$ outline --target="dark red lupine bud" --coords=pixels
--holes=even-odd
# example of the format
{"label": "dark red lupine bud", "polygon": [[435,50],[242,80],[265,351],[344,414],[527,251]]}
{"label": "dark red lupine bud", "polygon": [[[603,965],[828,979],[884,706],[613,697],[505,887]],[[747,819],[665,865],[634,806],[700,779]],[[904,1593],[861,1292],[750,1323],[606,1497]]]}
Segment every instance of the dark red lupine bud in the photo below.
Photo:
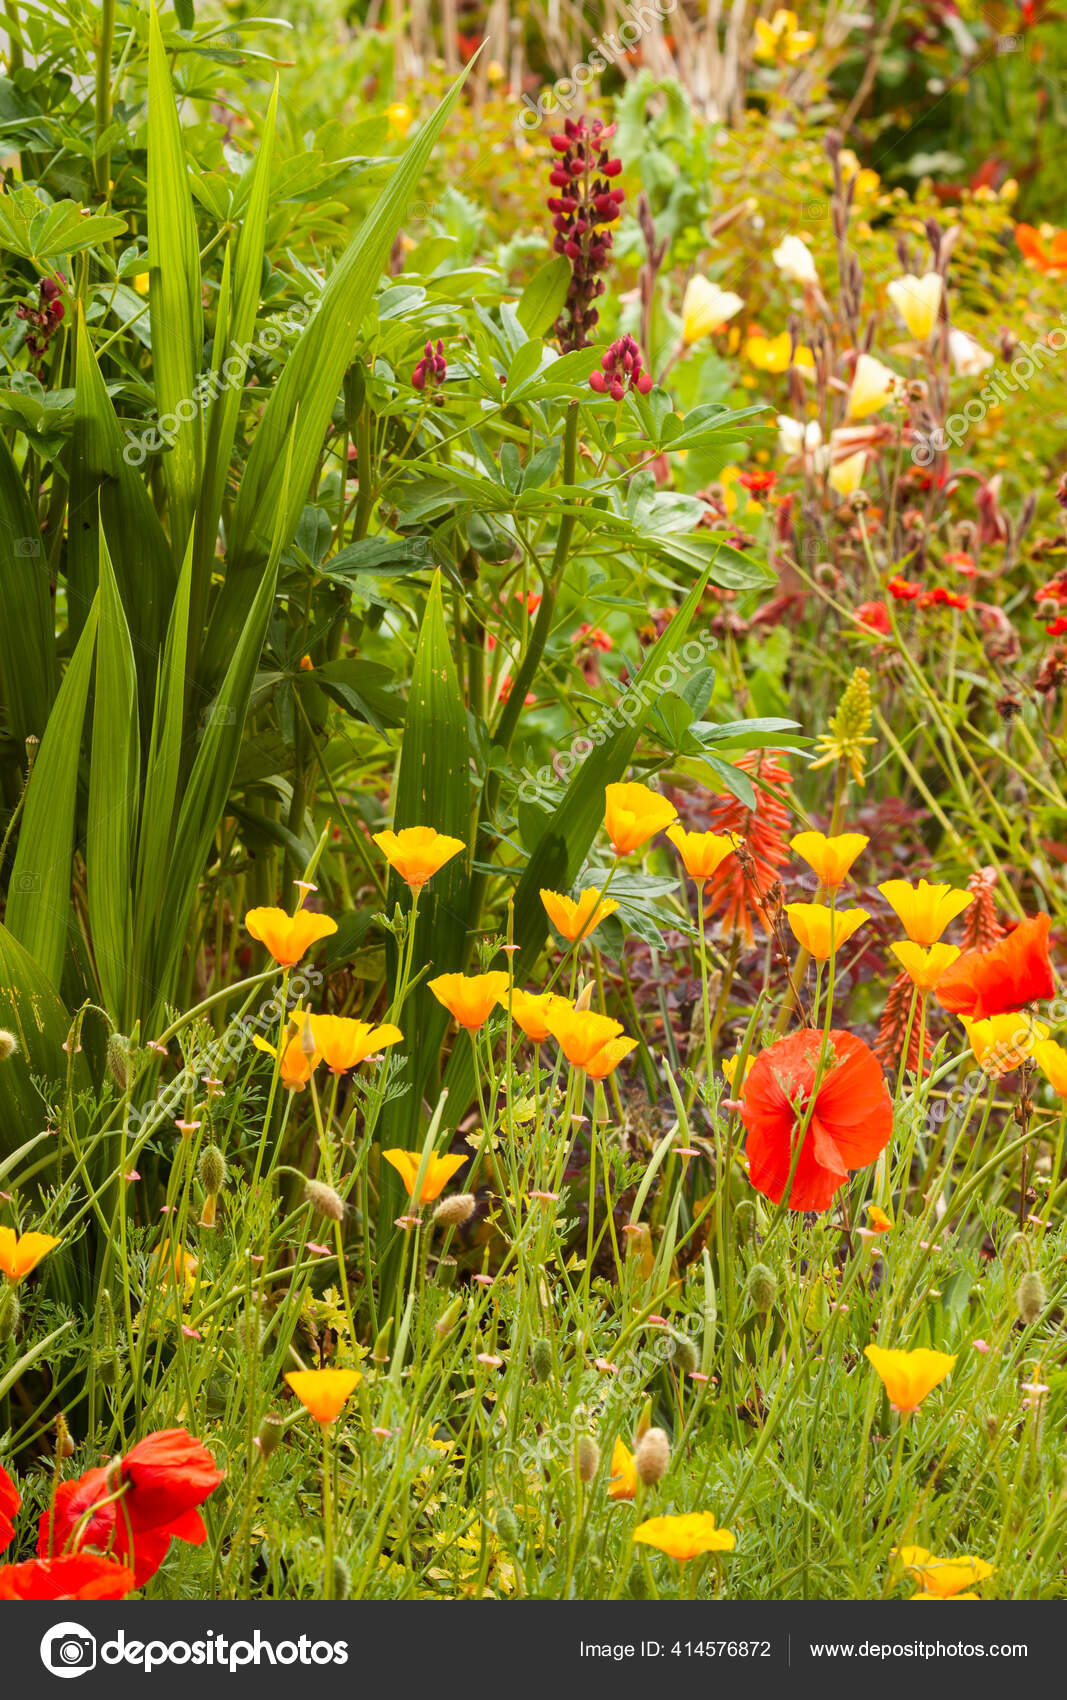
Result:
{"label": "dark red lupine bud", "polygon": [[549,139],[551,147],[559,152],[563,153],[567,152],[569,145],[568,137],[561,135],[551,135]]}
{"label": "dark red lupine bud", "polygon": [[598,393],[606,393],[608,387],[606,379],[602,372],[594,370],[590,377],[590,386]]}
{"label": "dark red lupine bud", "polygon": [[642,358],[639,347],[633,337],[627,335],[616,340],[601,357],[601,370],[590,374],[590,387],[598,394],[609,394],[616,403],[623,400],[627,389],[637,389],[640,394],[647,395],[653,387],[653,378],[642,370]]}
{"label": "dark red lupine bud", "polygon": [[608,177],[614,177],[620,174],[622,170],[622,160],[617,158],[613,158],[605,161],[601,168],[604,175]]}

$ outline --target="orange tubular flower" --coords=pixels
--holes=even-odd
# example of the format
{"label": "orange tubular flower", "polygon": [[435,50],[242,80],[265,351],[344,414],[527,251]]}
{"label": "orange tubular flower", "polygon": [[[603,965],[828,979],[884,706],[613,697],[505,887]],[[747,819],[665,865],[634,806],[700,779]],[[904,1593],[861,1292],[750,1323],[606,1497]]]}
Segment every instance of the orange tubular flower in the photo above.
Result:
{"label": "orange tubular flower", "polygon": [[705,1553],[734,1551],[735,1537],[731,1531],[717,1528],[714,1516],[708,1512],[655,1517],[642,1522],[633,1532],[633,1541],[653,1546],[682,1564]]}
{"label": "orange tubular flower", "polygon": [[638,1042],[634,1039],[624,1037],[608,1041],[585,1065],[585,1071],[591,1080],[604,1080],[632,1050],[636,1048]]}
{"label": "orange tubular flower", "polygon": [[850,1172],[872,1163],[889,1142],[893,1123],[892,1104],[878,1059],[857,1036],[834,1029],[829,1035],[830,1056],[817,1087],[815,1083],[824,1034],[816,1029],[804,1029],[779,1040],[758,1056],[743,1086],[741,1117],[747,1129],[748,1176],[754,1188],[775,1203],[781,1201],[793,1162],[800,1129],[808,1122],[789,1197],[789,1208],[802,1211],[827,1209]]}
{"label": "orange tubular flower", "polygon": [[[310,1057],[304,1053],[301,1032],[286,1041],[282,1049],[279,1070],[279,1077],[283,1085],[291,1091],[302,1091],[310,1079],[312,1069],[320,1060],[317,1054]],[[278,1049],[259,1035],[253,1035],[252,1043],[256,1048],[278,1059]]]}
{"label": "orange tubular flower", "polygon": [[49,1235],[33,1232],[18,1236],[11,1227],[0,1227],[0,1271],[16,1284],[25,1278],[50,1251],[60,1244],[60,1239]]}
{"label": "orange tubular flower", "polygon": [[324,1061],[332,1073],[341,1074],[356,1067],[384,1047],[402,1041],[404,1036],[396,1026],[386,1023],[377,1026],[353,1019],[328,1015],[309,1016],[316,1055]]}
{"label": "orange tubular flower", "polygon": [[245,917],[245,926],[250,935],[263,944],[277,963],[283,967],[292,967],[300,961],[313,944],[337,932],[337,923],[325,915],[302,909],[292,916],[282,909],[275,907],[261,907],[250,910]]}
{"label": "orange tubular flower", "polygon": [[828,836],[820,832],[808,831],[795,835],[790,841],[790,848],[809,864],[827,890],[835,889],[844,881],[857,857],[868,846],[869,838],[864,834],[850,833]]}
{"label": "orange tubular flower", "polygon": [[618,1038],[623,1033],[622,1024],[596,1012],[576,1009],[560,1000],[562,1006],[550,1010],[545,1021],[549,1031],[572,1066],[584,1069],[609,1042]]}
{"label": "orange tubular flower", "polygon": [[527,1038],[536,1043],[541,1043],[550,1036],[547,1021],[548,1014],[557,1003],[569,1007],[566,1000],[553,993],[536,994],[516,989],[510,992],[510,1004],[507,992],[499,1001],[502,1007],[509,1009],[513,1020]]}
{"label": "orange tubular flower", "polygon": [[605,826],[616,855],[621,857],[631,854],[676,819],[677,813],[673,803],[644,784],[633,782],[607,785],[605,795]]}
{"label": "orange tubular flower", "polygon": [[637,1489],[637,1476],[634,1456],[625,1445],[621,1438],[617,1437],[614,1443],[611,1462],[611,1470],[607,1492],[610,1499],[617,1501],[631,1500],[635,1498]]}
{"label": "orange tubular flower", "polygon": [[362,1379],[361,1371],[332,1369],[287,1372],[285,1379],[300,1402],[320,1425],[327,1426],[336,1420],[348,1398]]}
{"label": "orange tubular flower", "polygon": [[120,1599],[126,1596],[138,1585],[133,1571],[125,1565],[95,1554],[74,1553],[53,1558],[40,1558],[0,1567],[0,1601],[71,1600],[87,1601]]}
{"label": "orange tubular flower", "polygon": [[895,1350],[868,1345],[864,1353],[882,1381],[893,1407],[904,1414],[916,1409],[922,1401],[952,1370],[956,1361],[955,1356],[924,1348],[908,1351]]}
{"label": "orange tubular flower", "polygon": [[447,1182],[469,1159],[465,1156],[440,1156],[432,1154],[429,1158],[418,1199],[414,1195],[421,1159],[421,1152],[393,1148],[382,1153],[384,1159],[401,1177],[413,1204],[427,1204],[437,1199]]}
{"label": "orange tubular flower", "polygon": [[429,982],[429,988],[435,997],[463,1027],[472,1032],[481,1028],[497,1005],[507,994],[509,986],[509,975],[502,970],[470,976],[457,973],[445,974]]}
{"label": "orange tubular flower", "polygon": [[374,841],[382,851],[390,865],[413,891],[418,891],[452,858],[466,848],[464,841],[439,833],[433,828],[421,826],[403,829],[399,832],[386,831],[373,835]]}
{"label": "orange tubular flower", "polygon": [[1043,912],[1022,922],[988,951],[966,951],[949,969],[937,986],[937,998],[947,1011],[973,1019],[987,1019],[998,1014],[1020,1011],[1025,1005],[1055,996],[1055,984],[1050,961],[1048,938],[1051,918]]}
{"label": "orange tubular flower", "polygon": [[903,880],[892,880],[879,885],[878,890],[893,909],[909,937],[914,943],[927,947],[938,942],[947,925],[973,902],[973,893],[957,890],[946,884],[934,885],[922,879],[915,885]]}
{"label": "orange tubular flower", "polygon": [[578,901],[550,890],[540,890],[541,900],[551,922],[564,939],[572,943],[588,937],[601,921],[617,911],[617,902],[604,899],[596,888],[582,889]]}
{"label": "orange tubular flower", "polygon": [[678,851],[688,876],[701,884],[712,877],[727,857],[733,854],[735,849],[732,839],[710,832],[687,831],[676,824],[667,830],[666,836]]}

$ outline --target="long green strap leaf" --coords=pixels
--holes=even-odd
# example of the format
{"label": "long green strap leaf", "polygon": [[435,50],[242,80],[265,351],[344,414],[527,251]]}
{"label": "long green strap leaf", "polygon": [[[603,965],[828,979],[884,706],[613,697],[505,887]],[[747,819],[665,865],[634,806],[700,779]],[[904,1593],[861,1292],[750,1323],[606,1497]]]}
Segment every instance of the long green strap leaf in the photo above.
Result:
{"label": "long green strap leaf", "polygon": [[20,741],[43,734],[57,682],[54,630],[47,561],[42,534],[18,471],[5,441],[0,437],[0,577],[4,590],[4,615],[0,623],[0,683],[11,730]]}
{"label": "long green strap leaf", "polygon": [[130,978],[128,968],[132,933],[131,868],[140,784],[140,743],[137,706],[137,679],[131,639],[107,545],[101,535],[99,610],[86,844],[86,866],[91,940],[103,1003],[125,1031],[130,1013]]}
{"label": "long green strap leaf", "polygon": [[[78,1088],[88,1084],[88,1072],[83,1054],[76,1054],[71,1064],[63,1047],[71,1028],[71,1018],[50,980],[5,925],[0,925],[0,1025],[17,1036],[18,1046],[0,1068],[0,1155],[7,1157],[40,1128],[45,1109],[37,1082],[56,1083],[64,1081],[70,1065]],[[0,1165],[0,1184],[7,1177]]]}

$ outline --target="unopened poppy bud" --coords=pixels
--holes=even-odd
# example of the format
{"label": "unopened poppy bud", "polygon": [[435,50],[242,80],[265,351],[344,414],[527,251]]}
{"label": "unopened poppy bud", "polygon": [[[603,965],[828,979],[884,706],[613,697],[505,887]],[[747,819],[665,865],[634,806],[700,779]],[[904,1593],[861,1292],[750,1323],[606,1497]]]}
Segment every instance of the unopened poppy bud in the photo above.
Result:
{"label": "unopened poppy bud", "polygon": [[649,1397],[644,1403],[634,1431],[635,1444],[639,1444],[645,1434],[651,1426],[652,1414],[652,1402]]}
{"label": "unopened poppy bud", "polygon": [[761,1262],[753,1265],[749,1273],[747,1285],[749,1295],[756,1310],[764,1316],[770,1311],[776,1299],[778,1287],[777,1278],[772,1270],[765,1264]]}
{"label": "unopened poppy bud", "polygon": [[464,1311],[464,1298],[463,1294],[458,1294],[451,1302],[435,1324],[435,1332],[438,1337],[443,1338],[449,1334]]}
{"label": "unopened poppy bud", "polygon": [[344,1202],[332,1187],[315,1179],[308,1179],[305,1183],[305,1198],[318,1213],[336,1222],[344,1220],[345,1210]]}
{"label": "unopened poppy bud", "polygon": [[499,1509],[496,1516],[496,1526],[497,1534],[503,1546],[508,1550],[514,1552],[518,1547],[520,1536],[520,1531],[517,1518],[512,1508],[507,1505]]}
{"label": "unopened poppy bud", "polygon": [[583,984],[575,1001],[574,1007],[578,1011],[586,1011],[590,1009],[595,984],[591,981]]}
{"label": "unopened poppy bud", "polygon": [[756,1222],[756,1210],[755,1203],[750,1199],[743,1199],[735,1207],[734,1218],[736,1239],[740,1243],[745,1243],[752,1239],[755,1232]]}
{"label": "unopened poppy bud", "polygon": [[15,1285],[5,1282],[0,1290],[0,1342],[7,1342],[15,1337],[21,1315],[21,1309]]}
{"label": "unopened poppy bud", "polygon": [[215,1193],[208,1193],[204,1199],[198,1223],[199,1228],[207,1230],[214,1229],[216,1222],[216,1197]]}
{"label": "unopened poppy bud", "polygon": [[262,1418],[256,1438],[256,1444],[263,1459],[269,1459],[282,1439],[285,1427],[284,1419],[273,1413],[268,1413]]}
{"label": "unopened poppy bud", "polygon": [[600,1454],[597,1444],[590,1435],[584,1434],[578,1437],[576,1452],[577,1473],[582,1483],[587,1483],[594,1479],[599,1468]]}
{"label": "unopened poppy bud", "polygon": [[0,1028],[0,1061],[8,1059],[18,1049],[18,1042],[16,1036],[8,1030]]}
{"label": "unopened poppy bud", "polygon": [[533,1342],[531,1350],[531,1358],[533,1371],[535,1379],[539,1384],[550,1380],[553,1367],[553,1354],[550,1342],[544,1338],[539,1338]]}
{"label": "unopened poppy bud", "polygon": [[335,1554],[333,1562],[334,1582],[334,1598],[338,1601],[348,1600],[351,1588],[351,1573],[345,1560],[339,1555]]}
{"label": "unopened poppy bud", "polygon": [[377,1334],[371,1356],[375,1363],[384,1364],[389,1361],[388,1343],[394,1320],[391,1315]]}
{"label": "unopened poppy bud", "polygon": [[[130,1041],[125,1035],[115,1032],[108,1037],[106,1056],[107,1067],[112,1079],[122,1091],[129,1085],[130,1072]],[[3,1052],[3,1036],[0,1034],[0,1055],[8,1053]]]}
{"label": "unopened poppy bud", "polygon": [[638,1477],[645,1486],[651,1486],[658,1482],[667,1471],[670,1461],[670,1442],[665,1430],[651,1426],[642,1437],[636,1449],[634,1462]]}
{"label": "unopened poppy bud", "polygon": [[198,1176],[205,1193],[209,1195],[216,1195],[225,1187],[227,1180],[227,1166],[222,1153],[217,1146],[209,1145],[204,1148],[200,1155],[198,1163]]}
{"label": "unopened poppy bud", "polygon": [[648,1588],[646,1576],[639,1562],[635,1560],[630,1569],[626,1584],[626,1595],[633,1600],[643,1600],[648,1598]]}
{"label": "unopened poppy bud", "polygon": [[315,1041],[310,1016],[305,1016],[301,1031],[301,1049],[306,1058],[313,1059],[316,1054]]}
{"label": "unopened poppy bud", "polygon": [[1043,1280],[1039,1272],[1031,1270],[1024,1274],[1017,1289],[1016,1302],[1018,1316],[1024,1325],[1030,1325],[1037,1321],[1045,1311],[1047,1304],[1047,1291]]}
{"label": "unopened poppy bud", "polygon": [[671,1333],[670,1342],[670,1353],[672,1361],[680,1373],[686,1375],[691,1374],[699,1368],[700,1355],[692,1339],[687,1335]]}
{"label": "unopened poppy bud", "polygon": [[433,1212],[433,1220],[447,1227],[457,1227],[468,1221],[474,1214],[477,1203],[474,1194],[460,1193],[444,1198],[438,1203]]}

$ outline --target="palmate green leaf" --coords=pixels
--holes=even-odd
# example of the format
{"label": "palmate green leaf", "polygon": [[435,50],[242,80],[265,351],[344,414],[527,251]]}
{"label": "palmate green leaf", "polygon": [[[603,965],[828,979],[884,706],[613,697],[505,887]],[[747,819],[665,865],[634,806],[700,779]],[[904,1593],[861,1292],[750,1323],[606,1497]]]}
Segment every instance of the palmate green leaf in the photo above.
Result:
{"label": "palmate green leaf", "polygon": [[60,259],[109,240],[127,230],[126,219],[112,215],[87,213],[76,201],[68,200],[45,204],[30,186],[22,186],[0,195],[0,251],[17,255],[39,266],[43,272],[52,273]]}
{"label": "palmate green leaf", "polygon": [[46,1110],[34,1079],[50,1084],[65,1082],[70,1067],[76,1089],[88,1086],[88,1070],[81,1052],[69,1058],[63,1047],[71,1028],[71,1018],[47,975],[6,926],[0,924],[0,1026],[15,1034],[19,1046],[0,1066],[0,1154],[7,1155],[39,1130]]}
{"label": "palmate green leaf", "polygon": [[54,631],[47,560],[41,532],[19,473],[4,439],[0,436],[0,573],[4,589],[4,617],[0,621],[0,684],[11,731],[22,743],[29,735],[42,736],[57,683]]}
{"label": "palmate green leaf", "polygon": [[85,856],[86,862],[90,933],[102,999],[110,1015],[127,1031],[130,979],[128,969],[132,928],[131,871],[140,787],[140,745],[137,702],[137,678],[131,639],[106,542],[100,537],[98,627]]}
{"label": "palmate green leaf", "polygon": [[[172,553],[177,562],[183,557],[199,488],[203,429],[194,386],[202,368],[203,318],[199,248],[180,122],[165,47],[154,7],[149,22],[148,120],[147,125],[148,158],[147,187],[153,374],[158,415],[172,437],[172,447],[162,460],[169,502]],[[181,417],[192,403],[192,418]]]}
{"label": "palmate green leaf", "polygon": [[[360,326],[373,298],[383,268],[413,192],[471,68],[467,67],[432,117],[418,131],[371,210],[329,276],[316,312],[306,327],[264,409],[237,496],[231,527],[226,581],[216,605],[205,650],[204,670],[212,678],[222,669],[251,604],[267,553],[275,516],[282,510],[282,547],[287,546],[295,532],[347,367],[352,361]],[[292,479],[287,497],[283,497],[282,480],[285,451],[292,440]]]}
{"label": "palmate green leaf", "polygon": [[9,931],[34,959],[55,990],[61,981],[71,900],[71,876],[81,740],[96,640],[98,609],[95,601],[55,700],[28,785],[9,888],[6,922]]}

